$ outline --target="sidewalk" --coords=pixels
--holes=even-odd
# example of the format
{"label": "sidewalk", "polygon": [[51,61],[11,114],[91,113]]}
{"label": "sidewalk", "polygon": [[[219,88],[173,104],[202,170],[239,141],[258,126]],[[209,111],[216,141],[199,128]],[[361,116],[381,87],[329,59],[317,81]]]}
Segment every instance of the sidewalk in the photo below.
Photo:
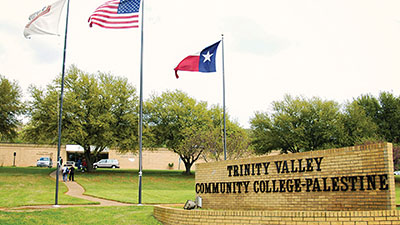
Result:
{"label": "sidewalk", "polygon": [[[74,197],[101,203],[98,205],[91,205],[94,206],[126,206],[135,205],[133,204],[123,203],[116,201],[103,199],[90,196],[84,194],[85,191],[83,187],[76,182],[74,181],[63,182],[62,180],[62,176],[60,173],[59,178],[59,183],[63,183],[67,186],[68,190],[66,194],[67,195]],[[51,177],[56,178],[56,171],[55,171],[50,174]],[[88,206],[90,205],[86,205],[84,206]]]}

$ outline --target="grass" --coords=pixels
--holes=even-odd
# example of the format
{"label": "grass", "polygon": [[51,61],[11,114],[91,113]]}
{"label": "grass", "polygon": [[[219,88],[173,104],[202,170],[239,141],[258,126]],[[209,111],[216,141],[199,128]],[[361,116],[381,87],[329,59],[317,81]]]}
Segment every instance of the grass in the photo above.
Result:
{"label": "grass", "polygon": [[[0,207],[13,207],[29,205],[55,204],[55,182],[49,175],[54,169],[30,167],[26,168],[10,167],[0,167]],[[85,194],[91,195],[97,197],[131,203],[138,203],[138,170],[123,170],[99,169],[93,173],[76,173],[75,180],[85,188]],[[194,200],[195,196],[194,185],[194,175],[190,176],[186,176],[182,175],[182,171],[154,171],[144,171],[142,178],[142,203],[154,204],[159,203],[184,203],[189,199]],[[64,194],[67,190],[63,182],[59,182],[59,204],[95,204],[92,202],[68,196]]]}
{"label": "grass", "polygon": [[5,225],[12,225],[22,224],[26,225],[35,224],[57,225],[62,224],[68,225],[83,224],[87,225],[94,224],[117,224],[122,225],[141,224],[145,225],[160,224],[152,215],[153,211],[153,207],[149,206],[128,206],[126,207],[76,207],[66,208],[50,209],[41,211],[21,212],[4,212],[0,211],[0,224]]}
{"label": "grass", "polygon": [[[0,207],[12,207],[30,205],[36,205],[55,204],[55,181],[48,175],[55,169],[30,167],[26,168],[12,167],[0,167]],[[68,196],[64,194],[67,190],[67,188],[61,181],[59,184],[59,204],[94,204],[94,202]]]}
{"label": "grass", "polygon": [[[152,216],[153,210],[153,206],[128,206],[126,207],[77,207],[50,209],[38,211],[18,212],[8,212],[0,211],[0,224],[121,224],[161,224]],[[55,169],[41,168],[22,168],[0,167],[0,207],[11,207],[29,205],[54,204],[55,182],[49,175]],[[138,170],[114,170],[100,169],[93,173],[76,173],[76,181],[80,183],[86,189],[86,193],[99,197],[133,203],[137,203],[138,187]],[[143,176],[143,199],[142,203],[183,203],[188,199],[194,199],[195,194],[194,189],[194,176],[183,176],[181,171],[144,171]],[[90,202],[73,198],[62,194],[67,191],[66,186],[60,181],[59,204],[82,204]]]}
{"label": "grass", "polygon": [[[79,173],[76,175],[76,179],[86,190],[85,194],[103,198],[116,200],[129,203],[138,203],[138,170],[121,170],[99,169],[94,173]],[[147,170],[149,171],[143,171],[142,182],[142,203],[154,204],[159,203],[184,203],[189,199],[195,200],[195,196],[194,185],[195,187],[194,175],[190,176],[184,176],[181,171]]]}

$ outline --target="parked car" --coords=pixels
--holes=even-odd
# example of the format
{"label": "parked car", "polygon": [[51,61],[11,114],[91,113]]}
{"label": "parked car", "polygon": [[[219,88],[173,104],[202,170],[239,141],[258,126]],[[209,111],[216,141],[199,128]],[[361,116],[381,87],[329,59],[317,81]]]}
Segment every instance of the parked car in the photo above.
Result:
{"label": "parked car", "polygon": [[400,171],[394,171],[394,175],[400,175]]}
{"label": "parked car", "polygon": [[103,159],[93,164],[93,167],[96,168],[120,168],[118,160],[114,159]]}
{"label": "parked car", "polygon": [[41,157],[41,158],[37,160],[37,167],[47,167],[51,168],[53,165],[52,159],[49,157]]}

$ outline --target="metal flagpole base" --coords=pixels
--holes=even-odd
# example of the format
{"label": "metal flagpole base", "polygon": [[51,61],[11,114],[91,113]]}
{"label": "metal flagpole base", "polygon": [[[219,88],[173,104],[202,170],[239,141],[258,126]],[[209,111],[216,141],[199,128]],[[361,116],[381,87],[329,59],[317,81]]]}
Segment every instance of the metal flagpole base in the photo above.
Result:
{"label": "metal flagpole base", "polygon": [[53,205],[54,208],[60,208],[60,205]]}
{"label": "metal flagpole base", "polygon": [[143,206],[143,204],[139,204],[136,206]]}

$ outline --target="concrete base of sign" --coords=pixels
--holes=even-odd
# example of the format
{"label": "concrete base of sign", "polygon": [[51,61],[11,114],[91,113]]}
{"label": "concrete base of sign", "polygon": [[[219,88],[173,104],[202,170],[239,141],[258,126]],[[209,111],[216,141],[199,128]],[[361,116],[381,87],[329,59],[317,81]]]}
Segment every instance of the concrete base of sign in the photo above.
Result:
{"label": "concrete base of sign", "polygon": [[167,206],[154,206],[154,217],[165,225],[172,224],[289,224],[330,224],[400,224],[400,210],[362,211],[280,211],[261,211],[231,210],[227,211],[223,210],[183,210],[183,205],[179,208],[174,208]]}

